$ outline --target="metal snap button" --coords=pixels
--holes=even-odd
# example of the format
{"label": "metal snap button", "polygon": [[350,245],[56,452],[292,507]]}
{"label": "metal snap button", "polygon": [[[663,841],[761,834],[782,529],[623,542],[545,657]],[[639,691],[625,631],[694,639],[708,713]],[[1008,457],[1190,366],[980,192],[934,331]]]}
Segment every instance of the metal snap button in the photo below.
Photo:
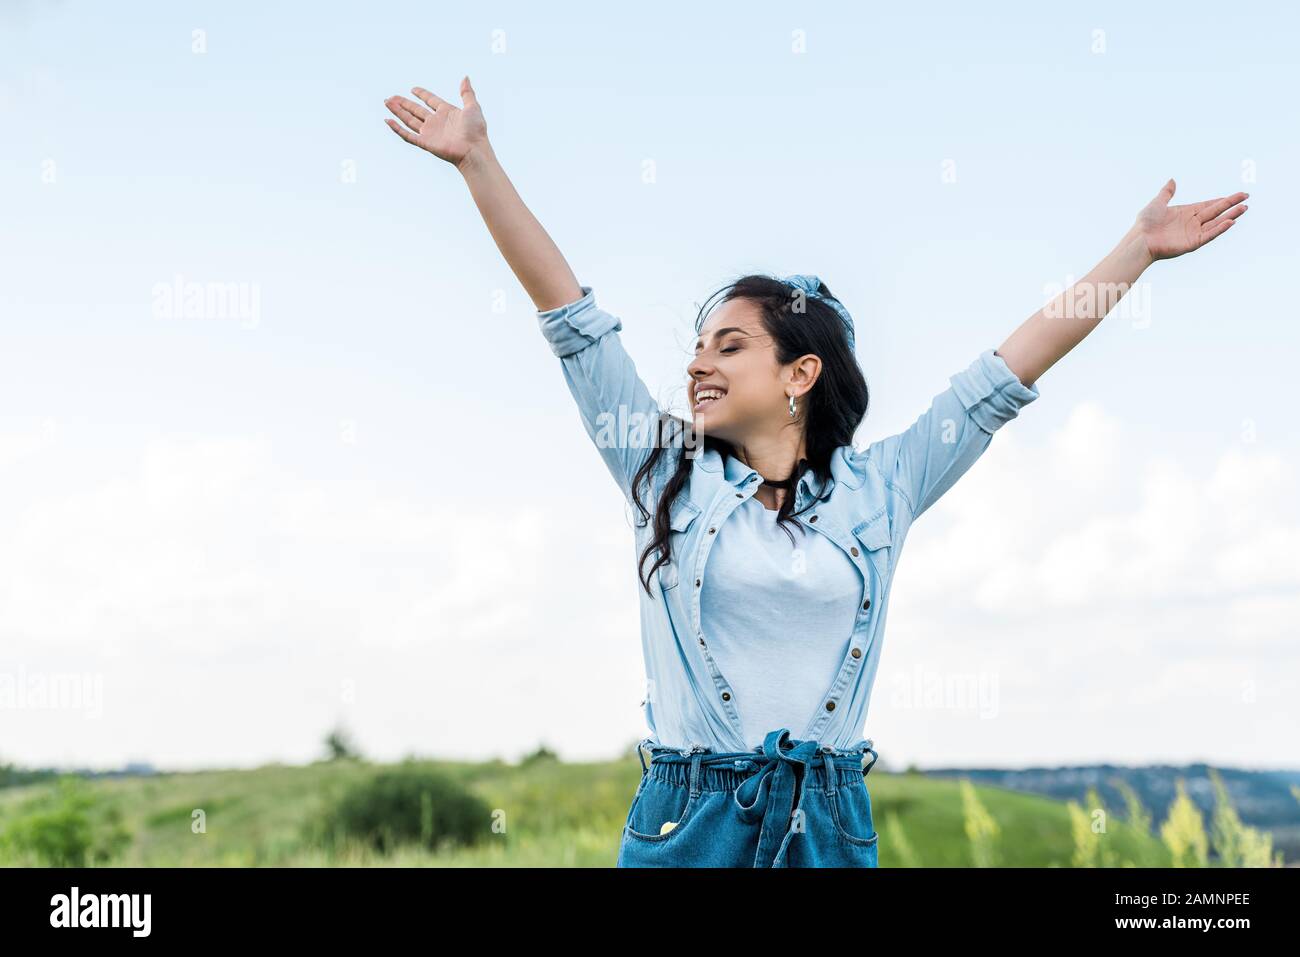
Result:
{"label": "metal snap button", "polygon": [[860,648],[853,648],[851,653],[853,658],[861,658],[862,653]]}
{"label": "metal snap button", "polygon": [[856,558],[859,554],[859,550],[855,547],[851,547],[851,554]]}

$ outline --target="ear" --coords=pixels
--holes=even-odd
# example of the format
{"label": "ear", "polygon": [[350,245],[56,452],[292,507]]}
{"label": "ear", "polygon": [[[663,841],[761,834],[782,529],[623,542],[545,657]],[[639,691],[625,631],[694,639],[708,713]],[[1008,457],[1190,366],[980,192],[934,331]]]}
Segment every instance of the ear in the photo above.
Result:
{"label": "ear", "polygon": [[816,354],[808,354],[795,360],[790,366],[788,377],[788,384],[799,389],[798,395],[804,395],[817,380],[822,369],[822,360]]}

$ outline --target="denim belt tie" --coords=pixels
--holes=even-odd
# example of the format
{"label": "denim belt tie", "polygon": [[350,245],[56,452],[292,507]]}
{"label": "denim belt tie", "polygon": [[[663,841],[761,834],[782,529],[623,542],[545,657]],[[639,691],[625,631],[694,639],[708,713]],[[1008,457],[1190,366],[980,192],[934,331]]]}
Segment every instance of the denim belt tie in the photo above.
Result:
{"label": "denim belt tie", "polygon": [[[837,785],[835,757],[870,751],[874,757],[861,771],[865,775],[875,763],[877,756],[870,739],[863,740],[847,751],[836,751],[813,740],[790,739],[789,729],[778,729],[767,733],[762,748],[749,752],[708,753],[708,748],[697,747],[676,752],[682,760],[690,756],[701,765],[731,765],[739,772],[758,765],[761,770],[742,781],[735,790],[733,797],[740,818],[747,823],[762,822],[753,867],[786,867],[789,844],[796,832],[794,821],[803,806],[803,785],[814,767],[820,762],[826,773],[826,791],[833,791]],[[652,752],[677,750],[654,745],[646,738],[641,744],[650,746]],[[803,815],[799,813],[800,831],[803,826]],[[642,756],[643,773],[647,770]]]}
{"label": "denim belt tie", "polygon": [[[796,741],[789,737],[788,728],[768,732],[764,741],[759,773],[747,778],[735,791],[734,798],[742,819],[748,823],[762,820],[754,867],[784,867],[789,844],[795,833],[795,811],[802,811],[803,789],[800,785],[806,781],[819,755],[822,760],[829,782],[835,782],[835,768],[832,753],[821,750],[815,740]],[[785,742],[791,743],[789,749],[783,746]]]}

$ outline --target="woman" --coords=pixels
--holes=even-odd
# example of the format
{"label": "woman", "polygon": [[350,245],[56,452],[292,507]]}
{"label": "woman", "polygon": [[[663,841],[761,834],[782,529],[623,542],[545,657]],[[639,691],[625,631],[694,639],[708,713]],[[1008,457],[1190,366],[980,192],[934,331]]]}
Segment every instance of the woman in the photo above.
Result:
{"label": "woman", "polygon": [[473,89],[465,76],[460,109],[421,88],[384,101],[400,122],[386,121],[401,138],[458,167],[496,243],[538,310],[539,321],[602,460],[640,515],[637,534],[642,632],[649,691],[645,703],[649,754],[623,832],[617,866],[877,866],[877,837],[864,778],[876,758],[870,740],[859,740],[882,645],[890,585],[908,528],[984,453],[994,432],[1038,396],[1035,381],[1091,331],[1152,262],[1190,252],[1223,233],[1245,209],[1245,193],[1184,206],[1169,206],[1175,183],[1168,181],[1116,246],[1087,276],[1018,327],[997,349],[983,350],[907,430],[857,451],[851,441],[867,410],[868,389],[855,357],[852,318],[817,276],[743,276],[700,313],[695,357],[689,366],[691,422],[661,413],[620,342],[621,321],[597,306],[591,286],[581,286],[558,249],[522,202],[495,157]]}

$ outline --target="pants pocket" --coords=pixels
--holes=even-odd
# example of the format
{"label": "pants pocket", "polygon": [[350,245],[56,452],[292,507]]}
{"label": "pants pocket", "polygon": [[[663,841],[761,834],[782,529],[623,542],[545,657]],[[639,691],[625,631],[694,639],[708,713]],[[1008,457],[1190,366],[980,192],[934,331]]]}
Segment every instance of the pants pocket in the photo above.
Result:
{"label": "pants pocket", "polygon": [[830,803],[832,818],[840,837],[851,844],[864,845],[875,845],[878,841],[878,835],[874,827],[870,797],[864,781],[851,785],[846,785],[835,789]]}
{"label": "pants pocket", "polygon": [[837,787],[828,801],[835,832],[844,861],[839,866],[878,867],[878,848],[879,836],[874,826],[870,796],[863,780],[854,784]]}
{"label": "pants pocket", "polygon": [[[623,831],[616,867],[691,868],[732,868],[753,866],[759,837],[759,826],[742,821],[736,809],[732,792],[727,790],[703,791],[692,800],[687,785],[677,787],[654,781],[648,784]],[[665,833],[659,831],[669,820],[677,823]]]}
{"label": "pants pocket", "polygon": [[[630,811],[624,831],[626,840],[646,843],[663,844],[679,838],[686,830],[703,795],[692,798],[688,787],[672,785],[661,780],[647,777]],[[665,831],[663,826],[673,821],[673,826]]]}

